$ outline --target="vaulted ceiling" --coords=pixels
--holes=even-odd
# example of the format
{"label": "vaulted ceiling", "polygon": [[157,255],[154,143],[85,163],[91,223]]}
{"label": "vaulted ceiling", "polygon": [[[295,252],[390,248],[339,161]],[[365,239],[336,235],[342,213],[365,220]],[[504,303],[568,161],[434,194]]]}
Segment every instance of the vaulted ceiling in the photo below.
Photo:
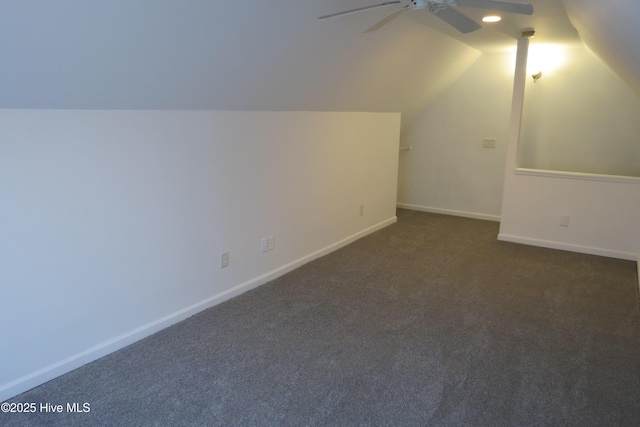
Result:
{"label": "vaulted ceiling", "polygon": [[[541,40],[578,40],[578,36],[632,87],[640,92],[640,50],[634,45],[640,35],[634,21],[640,14],[640,2],[629,0],[530,0],[536,10],[533,16],[507,15],[502,23],[463,36],[423,10],[408,12],[376,31],[364,32],[391,12],[383,8],[324,21],[316,20],[319,15],[376,3],[376,0],[267,1],[161,0],[5,0],[0,5],[0,108],[162,109],[401,111],[406,123],[455,81],[481,54],[514,44],[522,28],[534,27]],[[470,17],[480,18],[480,9],[463,8]]]}
{"label": "vaulted ceiling", "polygon": [[577,29],[584,44],[590,49],[621,78],[640,96],[640,27],[637,22],[640,17],[640,3],[636,0],[615,0],[611,1],[591,0],[563,0],[572,23]]}

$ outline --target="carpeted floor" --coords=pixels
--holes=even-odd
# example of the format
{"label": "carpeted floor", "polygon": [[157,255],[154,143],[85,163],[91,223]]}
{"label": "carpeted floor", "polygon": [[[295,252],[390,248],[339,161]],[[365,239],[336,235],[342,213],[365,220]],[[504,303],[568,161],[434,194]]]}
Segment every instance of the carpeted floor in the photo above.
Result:
{"label": "carpeted floor", "polygon": [[90,413],[34,414],[0,414],[1,426],[153,426],[640,426],[640,320],[636,266],[633,262],[525,246],[497,241],[498,223],[400,210],[398,223],[306,265],[270,283],[203,312],[161,332],[14,398],[12,402],[90,403]]}

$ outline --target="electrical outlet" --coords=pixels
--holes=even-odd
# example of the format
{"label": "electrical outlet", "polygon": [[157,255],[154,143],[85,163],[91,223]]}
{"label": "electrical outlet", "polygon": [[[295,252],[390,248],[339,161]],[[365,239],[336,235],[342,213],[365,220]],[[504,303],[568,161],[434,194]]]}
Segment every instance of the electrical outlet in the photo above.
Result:
{"label": "electrical outlet", "polygon": [[267,250],[270,251],[274,249],[274,237],[273,235],[267,237]]}
{"label": "electrical outlet", "polygon": [[570,219],[570,215],[564,214],[562,214],[560,220],[560,226],[567,227],[569,226]]}
{"label": "electrical outlet", "polygon": [[266,237],[261,239],[261,252],[264,252],[262,253],[269,251],[268,244],[268,238]]}
{"label": "electrical outlet", "polygon": [[359,208],[359,214],[360,216],[364,215],[364,205],[360,205]]}
{"label": "electrical outlet", "polygon": [[229,263],[229,252],[224,252],[220,254],[220,268],[224,268],[228,267]]}

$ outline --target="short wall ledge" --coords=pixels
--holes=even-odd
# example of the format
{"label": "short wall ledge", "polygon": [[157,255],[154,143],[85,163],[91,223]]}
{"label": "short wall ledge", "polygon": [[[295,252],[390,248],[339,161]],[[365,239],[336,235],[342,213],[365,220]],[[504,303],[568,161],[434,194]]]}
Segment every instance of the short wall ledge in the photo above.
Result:
{"label": "short wall ledge", "polygon": [[514,172],[516,175],[545,177],[570,179],[607,182],[615,182],[635,184],[640,184],[640,177],[597,174],[584,173],[546,170],[522,168],[516,168]]}

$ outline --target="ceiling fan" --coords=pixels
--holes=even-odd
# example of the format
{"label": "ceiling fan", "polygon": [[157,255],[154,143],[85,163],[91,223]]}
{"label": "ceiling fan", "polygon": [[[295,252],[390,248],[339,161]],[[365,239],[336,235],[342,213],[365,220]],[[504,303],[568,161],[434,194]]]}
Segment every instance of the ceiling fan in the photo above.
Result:
{"label": "ceiling fan", "polygon": [[317,19],[327,19],[359,12],[372,9],[393,6],[398,6],[395,12],[385,18],[372,27],[367,30],[367,32],[375,30],[381,27],[407,10],[427,10],[459,31],[463,33],[469,33],[482,28],[479,24],[456,9],[458,6],[469,7],[513,13],[529,15],[533,14],[533,6],[528,3],[524,3],[496,0],[394,0],[374,5],[362,7],[345,11],[322,16]]}

